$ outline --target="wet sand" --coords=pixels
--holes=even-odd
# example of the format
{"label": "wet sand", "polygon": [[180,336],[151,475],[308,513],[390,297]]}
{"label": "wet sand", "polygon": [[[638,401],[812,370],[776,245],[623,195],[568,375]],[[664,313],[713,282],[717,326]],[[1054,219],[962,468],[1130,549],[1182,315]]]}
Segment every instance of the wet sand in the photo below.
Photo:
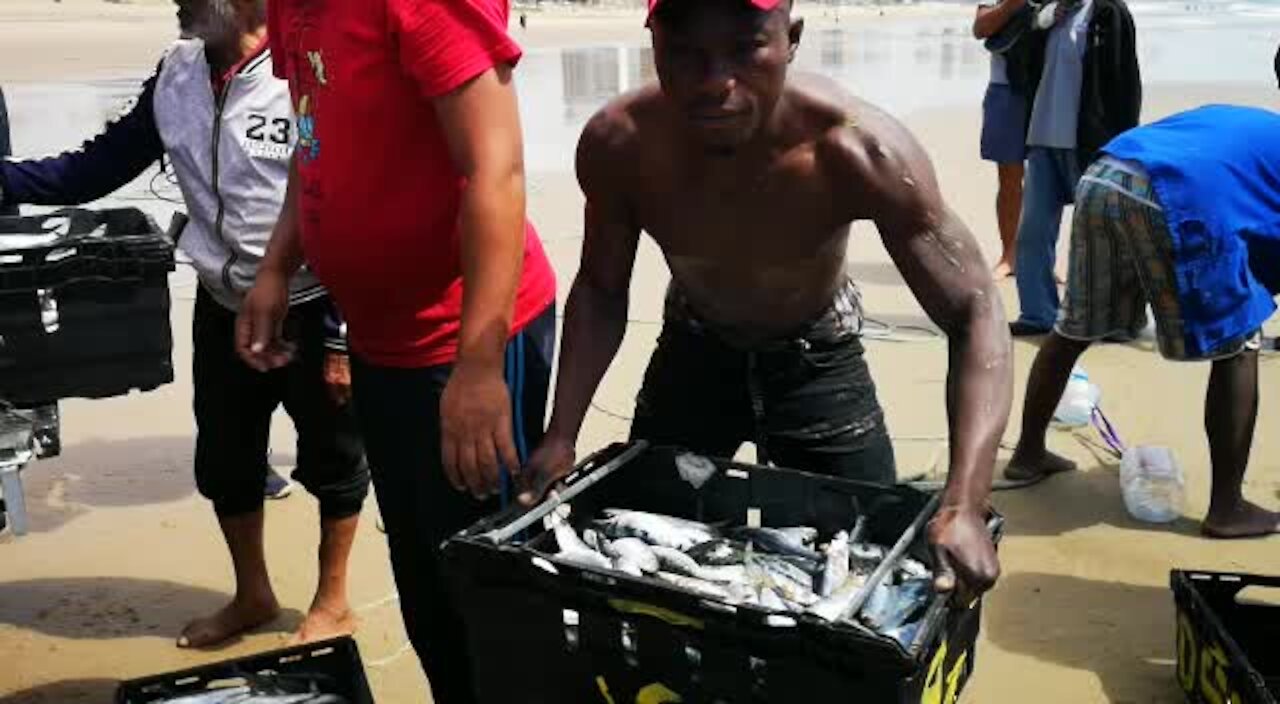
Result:
{"label": "wet sand", "polygon": [[[109,702],[115,682],[281,646],[308,603],[315,580],[316,509],[302,494],[268,506],[268,552],[284,614],[276,624],[215,652],[179,652],[172,641],[188,618],[217,609],[230,594],[229,567],[212,514],[192,488],[189,358],[191,272],[182,268],[174,277],[177,382],[155,393],[104,401],[64,403],[64,456],[34,465],[25,473],[34,531],[24,538],[0,537],[0,702]],[[1174,680],[1174,625],[1167,573],[1172,566],[1280,574],[1280,538],[1234,544],[1210,543],[1195,535],[1208,498],[1208,455],[1201,428],[1207,365],[1175,365],[1141,346],[1094,349],[1083,363],[1103,389],[1105,409],[1128,442],[1170,445],[1190,477],[1186,517],[1169,527],[1147,527],[1125,516],[1114,462],[1097,452],[1091,434],[1054,433],[1050,445],[1081,463],[1083,471],[994,499],[1010,521],[1002,552],[1005,576],[987,602],[976,674],[962,701],[1009,702],[1032,696],[1045,704],[1095,702],[1166,703],[1182,701]],[[847,12],[837,21],[812,6],[803,67],[825,71],[900,114],[929,150],[947,198],[990,256],[996,253],[993,170],[975,158],[986,57],[964,33],[969,8]],[[6,0],[0,4],[0,81],[10,95],[18,151],[31,155],[87,137],[151,68],[174,30],[166,4],[116,5],[87,0]],[[582,201],[568,167],[576,130],[600,101],[650,75],[638,13],[540,12],[519,37],[529,49],[521,76],[530,165],[530,208],[558,272],[562,298],[578,266]],[[1174,18],[1142,24],[1147,120],[1210,101],[1278,106],[1269,60],[1278,32],[1275,22],[1224,23],[1220,42],[1205,44],[1203,27]],[[946,351],[942,340],[867,343],[904,476],[925,470],[941,448]],[[382,537],[374,528],[372,499],[352,560],[352,597],[364,620],[358,639],[379,702],[425,702],[422,676],[404,644]],[[584,453],[625,436],[635,390],[656,336],[667,269],[648,241],[637,263],[629,335],[602,388],[581,440]],[[850,249],[850,269],[863,286],[870,316],[893,325],[930,327],[869,227],[860,225]],[[1280,505],[1280,437],[1274,400],[1280,393],[1275,356],[1262,362],[1262,408],[1246,492],[1267,507]],[[1016,439],[1023,388],[1035,346],[1016,344],[1016,399],[1007,441]],[[150,199],[145,176],[109,202],[140,205],[163,220],[173,207]],[[287,467],[292,460],[292,430],[282,415],[273,438],[274,463]],[[1000,284],[1010,311],[1016,301],[1011,281]],[[1206,68],[1202,57],[1216,53],[1229,62]]]}

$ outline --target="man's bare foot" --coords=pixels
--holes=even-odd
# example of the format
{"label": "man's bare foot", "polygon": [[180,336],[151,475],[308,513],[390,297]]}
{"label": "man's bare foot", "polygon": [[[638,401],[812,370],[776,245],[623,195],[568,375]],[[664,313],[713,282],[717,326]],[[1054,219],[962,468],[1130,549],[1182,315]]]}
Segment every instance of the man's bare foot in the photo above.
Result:
{"label": "man's bare foot", "polygon": [[992,274],[994,279],[998,281],[1014,275],[1015,271],[1013,264],[1011,262],[1002,259],[994,266]]}
{"label": "man's bare foot", "polygon": [[1201,531],[1207,537],[1219,539],[1232,539],[1261,537],[1280,533],[1280,513],[1269,511],[1246,501],[1232,510],[1220,512],[1224,515],[1216,515],[1211,511],[1202,524]]}
{"label": "man's bare foot", "polygon": [[1015,481],[1038,480],[1059,473],[1077,470],[1077,465],[1068,459],[1047,451],[1041,451],[1037,453],[1026,452],[1019,448],[1014,454],[1004,472],[1006,478]]}
{"label": "man's bare foot", "polygon": [[290,645],[300,645],[353,634],[358,627],[358,620],[351,608],[343,608],[337,611],[313,605],[303,622],[290,640]]}
{"label": "man's bare foot", "polygon": [[179,648],[203,648],[215,645],[269,622],[277,617],[280,609],[273,595],[267,599],[243,599],[237,596],[231,603],[212,616],[194,620],[187,625],[177,642]]}

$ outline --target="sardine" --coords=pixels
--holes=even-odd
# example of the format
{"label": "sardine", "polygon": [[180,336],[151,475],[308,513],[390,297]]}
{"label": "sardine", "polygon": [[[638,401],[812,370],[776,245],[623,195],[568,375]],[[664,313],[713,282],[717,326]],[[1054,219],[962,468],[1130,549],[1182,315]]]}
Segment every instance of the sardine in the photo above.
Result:
{"label": "sardine", "polygon": [[663,546],[651,546],[651,550],[659,562],[661,569],[672,573],[701,578],[699,573],[702,568],[692,557],[681,551]]}
{"label": "sardine", "polygon": [[759,550],[779,555],[794,556],[817,563],[823,561],[823,556],[795,538],[792,533],[772,528],[761,528],[739,527],[732,531],[732,536],[750,543]]}
{"label": "sardine", "polygon": [[749,553],[746,565],[747,576],[755,587],[763,592],[767,590],[773,590],[784,600],[803,606],[808,606],[817,602],[819,598],[812,592],[812,577],[785,561],[770,555],[759,556]]}
{"label": "sardine", "polygon": [[681,588],[701,595],[718,599],[728,602],[733,601],[730,592],[723,586],[714,584],[693,577],[660,571],[655,574],[657,578]]}
{"label": "sardine", "polygon": [[853,604],[855,598],[866,582],[868,575],[854,571],[849,574],[845,581],[828,596],[808,608],[807,612],[813,615],[833,623],[840,620],[846,616]]}
{"label": "sardine", "polygon": [[866,625],[883,634],[903,624],[927,604],[933,592],[931,583],[927,580],[912,580],[897,586],[878,585],[858,616]]}
{"label": "sardine", "polygon": [[841,531],[834,536],[826,548],[826,561],[818,594],[823,597],[829,596],[848,578],[850,560],[848,536],[845,532]]}
{"label": "sardine", "polygon": [[660,545],[684,551],[716,538],[715,530],[706,524],[655,514],[636,511],[626,511],[618,509],[606,509],[605,514],[609,517],[594,523],[609,538],[638,537],[651,545]]}
{"label": "sardine", "polygon": [[760,589],[759,605],[764,608],[775,611],[784,611],[788,610],[787,604],[773,589],[767,587]]}
{"label": "sardine", "polygon": [[571,525],[563,521],[559,521],[553,528],[559,550],[557,557],[567,562],[571,562],[580,566],[604,569],[612,569],[614,566],[612,560],[593,550],[577,536]]}
{"label": "sardine", "polygon": [[607,540],[600,536],[598,532],[589,528],[584,530],[582,535],[583,541],[588,547],[595,551],[603,554],[607,554],[607,550],[605,546]]}
{"label": "sardine", "polygon": [[799,527],[787,527],[774,529],[798,544],[808,547],[813,547],[816,543],[818,536],[818,530],[812,527],[803,526]]}
{"label": "sardine", "polygon": [[706,566],[740,565],[744,563],[746,544],[726,539],[717,539],[702,543],[686,551],[692,557],[699,563]]}
{"label": "sardine", "polygon": [[899,573],[904,577],[903,581],[914,580],[923,580],[932,579],[932,571],[920,561],[910,558],[904,558],[899,565]]}
{"label": "sardine", "polygon": [[251,689],[247,685],[206,691],[194,694],[180,696],[172,699],[164,700],[165,704],[224,704],[235,699],[251,695]]}
{"label": "sardine", "polygon": [[814,578],[812,574],[798,567],[787,560],[774,555],[757,555],[753,558],[771,573],[782,577],[801,586],[807,591],[814,592]]}
{"label": "sardine", "polygon": [[657,572],[659,568],[659,560],[648,545],[642,540],[638,538],[621,538],[604,545],[607,551],[606,555],[614,560],[615,567],[630,574],[634,574],[634,570],[629,568],[633,566],[643,573],[649,574]]}
{"label": "sardine", "polygon": [[864,543],[850,543],[850,569],[855,572],[869,574],[877,568],[886,555],[886,549],[879,545]]}
{"label": "sardine", "polygon": [[744,585],[748,584],[747,567],[743,564],[733,564],[735,565],[701,566],[696,577],[715,583]]}

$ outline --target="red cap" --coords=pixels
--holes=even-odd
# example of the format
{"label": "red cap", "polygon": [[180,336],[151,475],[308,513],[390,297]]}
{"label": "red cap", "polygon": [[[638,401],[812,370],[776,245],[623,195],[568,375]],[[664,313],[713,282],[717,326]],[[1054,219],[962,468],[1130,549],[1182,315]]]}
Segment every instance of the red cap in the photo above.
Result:
{"label": "red cap", "polygon": [[[772,10],[781,4],[783,0],[743,0],[756,8],[763,11],[768,11]],[[648,18],[651,20],[653,14],[666,0],[648,0],[648,9],[649,7]]]}

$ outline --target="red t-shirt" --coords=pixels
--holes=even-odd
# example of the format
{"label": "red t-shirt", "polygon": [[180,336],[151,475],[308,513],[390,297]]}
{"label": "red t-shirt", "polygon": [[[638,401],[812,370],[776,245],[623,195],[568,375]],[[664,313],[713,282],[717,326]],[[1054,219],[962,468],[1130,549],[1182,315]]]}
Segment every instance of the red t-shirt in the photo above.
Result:
{"label": "red t-shirt", "polygon": [[[517,62],[522,52],[506,33],[508,10],[506,0],[273,0],[267,4],[276,75],[289,80],[298,120],[299,139],[296,148],[302,238],[307,262],[330,291],[347,320],[351,346],[356,353],[373,364],[398,367],[432,366],[452,362],[456,356],[462,299],[459,212],[464,181],[453,164],[431,102],[499,64]],[[555,278],[534,228],[526,224],[524,265],[513,317],[513,333],[524,327],[555,301]]]}

